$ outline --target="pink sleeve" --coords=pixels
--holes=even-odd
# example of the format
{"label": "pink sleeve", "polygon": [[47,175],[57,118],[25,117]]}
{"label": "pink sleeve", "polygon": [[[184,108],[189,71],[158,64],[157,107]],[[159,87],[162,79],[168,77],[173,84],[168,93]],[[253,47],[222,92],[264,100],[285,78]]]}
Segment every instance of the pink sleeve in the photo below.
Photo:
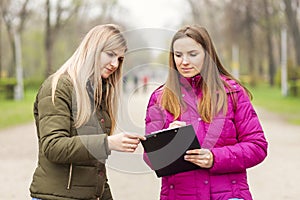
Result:
{"label": "pink sleeve", "polygon": [[252,167],[260,163],[264,160],[267,155],[267,148],[268,144],[265,138],[263,130],[256,113],[245,91],[241,88],[237,93],[237,105],[234,116],[234,121],[237,133],[237,138],[238,142],[234,145],[226,146],[218,148],[213,148],[212,152],[214,156],[214,164],[210,171],[213,173],[222,173],[239,172],[244,171],[248,168]]}
{"label": "pink sleeve", "polygon": [[[154,92],[153,92],[150,98],[147,108],[146,112],[145,125],[146,123],[145,131],[146,135],[150,134],[152,132],[160,130],[164,128],[165,122],[165,116],[163,111],[159,104],[158,100],[157,99],[157,90]],[[146,153],[144,151],[143,159],[152,169],[151,164]]]}

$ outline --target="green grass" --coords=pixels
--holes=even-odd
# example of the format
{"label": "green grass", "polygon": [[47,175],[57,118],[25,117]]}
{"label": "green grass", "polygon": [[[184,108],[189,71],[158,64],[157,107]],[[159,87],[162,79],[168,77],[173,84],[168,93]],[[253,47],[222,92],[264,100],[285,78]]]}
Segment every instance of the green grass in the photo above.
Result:
{"label": "green grass", "polygon": [[1,112],[0,119],[0,129],[6,128],[9,127],[16,125],[27,123],[34,120],[33,115],[33,105],[35,97],[37,91],[35,90],[27,90],[24,95],[24,99],[20,101],[8,100],[3,97],[3,92],[0,96],[0,114]]}
{"label": "green grass", "polygon": [[[252,93],[254,97],[253,104],[266,109],[272,112],[276,113],[280,115],[290,123],[300,125],[300,97],[282,97],[280,89],[276,87],[272,88],[266,85],[260,85],[254,88],[248,87]],[[3,93],[0,91],[0,129],[10,127],[16,125],[27,123],[33,120],[33,104],[34,100],[37,90],[28,90],[25,92],[25,96],[24,100],[20,101],[7,100],[3,97]]]}
{"label": "green grass", "polygon": [[281,95],[281,91],[279,87],[270,87],[267,85],[259,85],[258,87],[252,88],[248,87],[253,95],[254,96],[253,100],[253,104],[264,108],[268,110],[269,111],[276,113],[280,115],[290,123],[298,125],[300,125],[300,96],[296,97],[292,97],[290,96],[284,97]]}

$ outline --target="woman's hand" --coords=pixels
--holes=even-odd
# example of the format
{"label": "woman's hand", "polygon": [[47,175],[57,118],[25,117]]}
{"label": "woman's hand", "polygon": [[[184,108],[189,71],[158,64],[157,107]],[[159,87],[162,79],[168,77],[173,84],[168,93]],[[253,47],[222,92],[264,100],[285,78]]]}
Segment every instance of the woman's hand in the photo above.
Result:
{"label": "woman's hand", "polygon": [[121,133],[109,136],[108,137],[108,145],[110,150],[112,150],[124,152],[134,152],[140,142],[140,140],[146,140],[146,138],[137,134],[131,133],[123,132]]}
{"label": "woman's hand", "polygon": [[213,166],[213,162],[214,160],[212,152],[208,149],[194,149],[192,150],[188,150],[184,158],[185,160],[193,163],[203,168],[210,168]]}

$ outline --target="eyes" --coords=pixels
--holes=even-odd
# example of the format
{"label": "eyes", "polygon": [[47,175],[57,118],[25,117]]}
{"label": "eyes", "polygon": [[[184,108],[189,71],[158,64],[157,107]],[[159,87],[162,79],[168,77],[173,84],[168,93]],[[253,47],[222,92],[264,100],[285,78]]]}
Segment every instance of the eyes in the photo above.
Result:
{"label": "eyes", "polygon": [[[195,57],[199,55],[199,53],[197,52],[190,52],[189,51],[188,56],[193,57]],[[181,58],[183,55],[184,54],[180,52],[176,52],[174,53],[175,57]]]}
{"label": "eyes", "polygon": [[121,62],[125,59],[124,58],[123,56],[119,56],[119,58],[118,56],[115,52],[111,51],[107,51],[105,52],[110,58],[118,57],[118,60],[120,62]]}
{"label": "eyes", "polygon": [[113,57],[115,54],[112,52],[105,52],[109,57]]}

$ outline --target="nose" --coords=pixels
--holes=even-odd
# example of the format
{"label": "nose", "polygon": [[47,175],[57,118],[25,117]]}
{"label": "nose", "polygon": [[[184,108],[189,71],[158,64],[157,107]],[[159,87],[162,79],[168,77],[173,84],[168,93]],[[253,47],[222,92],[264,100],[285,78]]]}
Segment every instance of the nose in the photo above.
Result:
{"label": "nose", "polygon": [[189,64],[189,60],[188,60],[187,56],[183,56],[182,64],[185,65]]}
{"label": "nose", "polygon": [[113,59],[111,63],[111,65],[115,68],[117,68],[119,64],[119,61],[117,57]]}

